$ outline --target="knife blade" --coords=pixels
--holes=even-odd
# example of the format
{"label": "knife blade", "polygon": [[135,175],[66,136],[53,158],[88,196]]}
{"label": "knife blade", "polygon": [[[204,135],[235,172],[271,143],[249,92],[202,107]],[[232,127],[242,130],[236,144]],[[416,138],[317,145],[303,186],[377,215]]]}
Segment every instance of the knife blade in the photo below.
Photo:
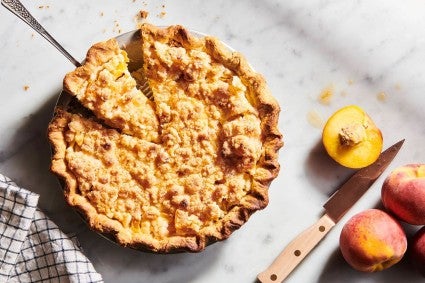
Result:
{"label": "knife blade", "polygon": [[307,255],[328,233],[336,224],[357,201],[371,186],[385,170],[397,154],[404,142],[404,138],[390,147],[380,154],[379,158],[372,164],[359,170],[350,177],[327,201],[324,205],[324,213],[320,219],[314,224],[302,232],[293,240],[284,249],[267,269],[260,273],[257,277],[260,282],[265,283],[269,283],[282,282],[296,267]]}

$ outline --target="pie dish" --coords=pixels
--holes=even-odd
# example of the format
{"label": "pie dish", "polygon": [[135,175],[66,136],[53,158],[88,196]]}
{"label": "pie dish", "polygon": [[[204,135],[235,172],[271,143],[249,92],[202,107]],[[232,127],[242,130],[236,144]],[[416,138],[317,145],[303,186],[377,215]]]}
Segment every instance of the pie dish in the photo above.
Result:
{"label": "pie dish", "polygon": [[[262,209],[268,204],[268,187],[279,171],[278,150],[284,145],[278,127],[279,105],[269,92],[264,78],[253,70],[241,54],[230,50],[214,37],[194,37],[186,28],[177,25],[163,28],[144,23],[141,27],[140,51],[143,56],[143,67],[133,72],[129,72],[128,65],[132,60],[114,38],[94,45],[89,50],[84,64],[64,77],[64,90],[73,97],[73,104],[58,105],[48,128],[48,137],[53,149],[51,170],[63,180],[65,199],[84,216],[92,229],[110,236],[121,245],[161,253],[184,251],[199,252],[209,244],[228,238],[232,232],[242,226],[255,211]],[[137,77],[146,77],[152,90],[153,100],[148,99],[138,87]]]}

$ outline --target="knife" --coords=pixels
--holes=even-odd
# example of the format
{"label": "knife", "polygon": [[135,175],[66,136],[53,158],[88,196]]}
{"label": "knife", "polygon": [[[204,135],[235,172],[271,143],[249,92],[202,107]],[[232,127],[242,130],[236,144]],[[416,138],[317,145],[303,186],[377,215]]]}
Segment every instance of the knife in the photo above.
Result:
{"label": "knife", "polygon": [[282,282],[320,241],[324,238],[331,229],[358,200],[384,171],[394,158],[400,149],[405,139],[403,139],[385,150],[373,164],[361,169],[355,173],[333,194],[323,206],[325,211],[322,217],[314,224],[305,230],[289,243],[268,268],[257,276],[258,280],[263,283],[269,283]]}

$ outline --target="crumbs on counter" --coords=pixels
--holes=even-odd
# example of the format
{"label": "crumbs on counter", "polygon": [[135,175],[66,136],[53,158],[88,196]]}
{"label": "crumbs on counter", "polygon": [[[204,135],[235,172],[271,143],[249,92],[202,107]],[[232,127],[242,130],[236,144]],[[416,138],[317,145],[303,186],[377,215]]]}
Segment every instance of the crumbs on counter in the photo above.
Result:
{"label": "crumbs on counter", "polygon": [[387,94],[385,92],[381,92],[377,94],[377,99],[382,102],[385,102],[387,99]]}
{"label": "crumbs on counter", "polygon": [[136,24],[136,28],[140,28],[143,23],[145,22],[149,15],[149,12],[145,10],[140,10],[138,14],[134,17],[134,20]]}
{"label": "crumbs on counter", "polygon": [[100,16],[103,17],[104,16],[104,12],[100,12]]}
{"label": "crumbs on counter", "polygon": [[24,85],[23,87],[24,91],[28,91],[29,90],[29,86],[28,85]]}
{"label": "crumbs on counter", "polygon": [[114,20],[114,24],[113,31],[115,33],[121,34],[122,32],[122,30],[120,24],[118,20]]}
{"label": "crumbs on counter", "polygon": [[41,5],[37,7],[40,9],[48,9],[51,7],[48,5]]}
{"label": "crumbs on counter", "polygon": [[157,17],[162,18],[164,18],[166,16],[166,12],[165,10],[166,6],[167,5],[163,4],[159,7],[163,10],[157,15]]}
{"label": "crumbs on counter", "polygon": [[333,86],[329,86],[322,90],[322,91],[319,96],[318,100],[321,104],[328,105],[329,105],[332,99],[334,94],[334,90]]}
{"label": "crumbs on counter", "polygon": [[166,16],[166,12],[165,11],[161,11],[157,16],[160,18],[164,18]]}
{"label": "crumbs on counter", "polygon": [[147,19],[148,15],[149,17],[149,12],[145,10],[141,10],[139,13],[140,18],[143,19]]}
{"label": "crumbs on counter", "polygon": [[[142,5],[145,6],[149,5],[148,4],[147,1],[142,1]],[[132,0],[132,3],[134,3],[138,0]]]}
{"label": "crumbs on counter", "polygon": [[325,123],[324,119],[323,119],[317,111],[313,110],[312,110],[307,113],[307,119],[310,124],[311,125],[316,128],[321,129],[322,129]]}

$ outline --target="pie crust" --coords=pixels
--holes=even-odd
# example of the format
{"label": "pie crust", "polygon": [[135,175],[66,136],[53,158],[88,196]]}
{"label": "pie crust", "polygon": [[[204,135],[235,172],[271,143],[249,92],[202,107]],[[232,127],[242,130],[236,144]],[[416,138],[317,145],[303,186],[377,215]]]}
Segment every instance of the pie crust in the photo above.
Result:
{"label": "pie crust", "polygon": [[[129,59],[114,39],[96,44],[89,49],[84,65],[64,76],[64,89],[78,101],[79,108],[59,104],[48,128],[48,136],[53,148],[51,170],[64,181],[64,194],[68,203],[82,213],[92,229],[110,236],[123,246],[163,253],[183,251],[197,252],[203,250],[208,244],[228,238],[232,232],[244,224],[255,211],[262,209],[268,204],[268,187],[279,171],[278,151],[283,145],[282,136],[278,129],[279,105],[269,92],[264,78],[253,70],[241,54],[230,50],[214,37],[197,38],[180,25],[160,28],[145,23],[140,29],[142,41],[140,48],[144,58],[143,68],[131,74],[127,67]],[[153,93],[153,100],[149,100],[137,87],[136,77],[142,74],[147,77]]]}

